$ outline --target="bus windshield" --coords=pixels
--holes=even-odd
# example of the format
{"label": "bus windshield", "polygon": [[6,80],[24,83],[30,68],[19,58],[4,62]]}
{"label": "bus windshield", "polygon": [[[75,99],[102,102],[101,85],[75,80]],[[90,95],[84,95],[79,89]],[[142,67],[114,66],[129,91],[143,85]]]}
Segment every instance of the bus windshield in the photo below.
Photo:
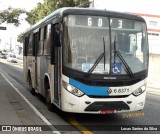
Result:
{"label": "bus windshield", "polygon": [[65,35],[64,33],[63,63],[66,67],[83,72],[97,74],[108,74],[113,75],[128,74],[129,70],[132,73],[136,73],[147,69],[148,63],[148,45],[146,31],[146,24],[143,22],[138,22],[140,21],[118,18],[112,18],[99,16],[69,15],[64,18],[64,27]]}

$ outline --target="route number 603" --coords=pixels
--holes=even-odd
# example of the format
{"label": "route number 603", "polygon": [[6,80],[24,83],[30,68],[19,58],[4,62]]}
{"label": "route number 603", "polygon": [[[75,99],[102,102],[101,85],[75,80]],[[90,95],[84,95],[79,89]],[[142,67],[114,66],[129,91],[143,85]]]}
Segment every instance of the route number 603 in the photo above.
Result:
{"label": "route number 603", "polygon": [[[102,27],[103,22],[102,18],[99,18],[97,24],[97,26]],[[92,26],[93,25],[92,20],[92,18],[90,16],[88,19],[88,26]]]}

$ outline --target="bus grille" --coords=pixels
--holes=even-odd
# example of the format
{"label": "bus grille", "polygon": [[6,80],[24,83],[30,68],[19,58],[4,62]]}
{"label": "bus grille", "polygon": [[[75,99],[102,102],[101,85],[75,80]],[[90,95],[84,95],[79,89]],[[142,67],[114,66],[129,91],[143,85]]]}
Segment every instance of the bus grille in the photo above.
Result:
{"label": "bus grille", "polygon": [[125,98],[129,96],[130,95],[126,95],[116,96],[97,96],[91,95],[87,95],[88,97],[93,98],[103,98],[101,99],[106,98]]}
{"label": "bus grille", "polygon": [[115,101],[113,102],[95,102],[91,104],[87,107],[86,106],[85,111],[93,111],[108,110],[114,110],[118,111],[125,110],[130,110],[129,106],[125,103],[122,101]]}

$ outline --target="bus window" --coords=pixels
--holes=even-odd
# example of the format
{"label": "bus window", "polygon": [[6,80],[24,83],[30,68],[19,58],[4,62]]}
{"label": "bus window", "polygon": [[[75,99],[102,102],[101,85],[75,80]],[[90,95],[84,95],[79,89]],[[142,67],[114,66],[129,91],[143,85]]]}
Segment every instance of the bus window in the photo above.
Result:
{"label": "bus window", "polygon": [[41,28],[39,31],[39,45],[37,47],[37,55],[42,55],[43,51],[43,42],[44,32],[44,28]]}
{"label": "bus window", "polygon": [[34,55],[37,55],[37,48],[39,48],[39,32],[35,33],[34,34]]}
{"label": "bus window", "polygon": [[51,24],[48,24],[46,28],[46,31],[43,33],[45,33],[45,37],[46,37],[44,41],[44,55],[49,55],[50,54],[50,50],[51,36]]}
{"label": "bus window", "polygon": [[44,28],[44,41],[46,39],[47,33],[47,24]]}
{"label": "bus window", "polygon": [[27,48],[29,47],[27,47],[29,43],[29,37],[25,37],[25,40],[23,52],[24,56],[27,56]]}
{"label": "bus window", "polygon": [[52,30],[51,45],[51,64],[56,64],[57,62],[57,50],[58,52],[57,47],[60,46],[59,30],[59,24],[55,24],[53,25],[52,26]]}
{"label": "bus window", "polygon": [[33,55],[33,52],[32,54],[33,50],[33,46],[32,39],[32,34],[30,34],[29,38],[29,42],[27,51],[27,55]]}

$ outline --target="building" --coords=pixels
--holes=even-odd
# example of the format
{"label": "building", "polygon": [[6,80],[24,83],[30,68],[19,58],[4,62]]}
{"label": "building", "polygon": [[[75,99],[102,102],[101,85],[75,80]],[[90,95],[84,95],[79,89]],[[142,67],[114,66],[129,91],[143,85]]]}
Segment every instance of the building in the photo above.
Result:
{"label": "building", "polygon": [[132,14],[138,15],[143,17],[146,21],[147,25],[148,36],[149,44],[150,48],[148,49],[151,51],[148,51],[152,54],[160,54],[160,15],[148,14],[139,13],[135,13],[129,12]]}

